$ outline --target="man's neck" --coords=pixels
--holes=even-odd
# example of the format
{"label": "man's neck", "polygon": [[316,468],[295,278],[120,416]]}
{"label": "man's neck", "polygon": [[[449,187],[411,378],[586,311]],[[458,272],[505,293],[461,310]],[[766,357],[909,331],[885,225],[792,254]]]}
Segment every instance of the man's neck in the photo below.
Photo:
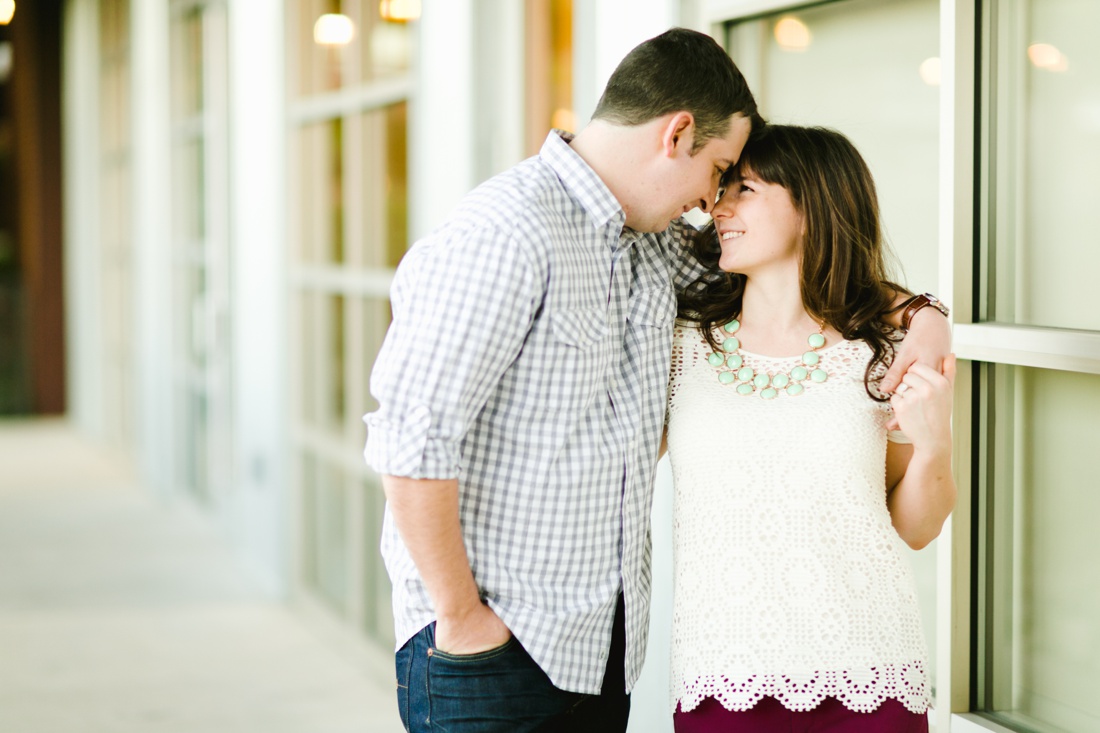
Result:
{"label": "man's neck", "polygon": [[617,125],[599,120],[594,120],[574,136],[571,147],[596,173],[619,202],[630,219],[633,199],[631,192],[642,177],[647,151],[651,148],[653,138],[652,123],[635,126]]}

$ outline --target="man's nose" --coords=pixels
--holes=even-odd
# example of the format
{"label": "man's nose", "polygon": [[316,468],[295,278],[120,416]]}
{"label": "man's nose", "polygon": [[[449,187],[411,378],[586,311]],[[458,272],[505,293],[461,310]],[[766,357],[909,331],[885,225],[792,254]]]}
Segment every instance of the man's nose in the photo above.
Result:
{"label": "man's nose", "polygon": [[712,184],[709,189],[706,196],[700,200],[699,209],[705,213],[710,213],[715,207],[718,196],[718,187],[716,184]]}

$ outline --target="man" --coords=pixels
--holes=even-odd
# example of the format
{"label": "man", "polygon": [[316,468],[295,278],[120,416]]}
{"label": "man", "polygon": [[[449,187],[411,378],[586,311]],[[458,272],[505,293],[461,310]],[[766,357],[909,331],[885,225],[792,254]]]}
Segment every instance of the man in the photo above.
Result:
{"label": "man", "polygon": [[[380,410],[368,415],[367,461],[382,475],[388,504],[382,548],[394,587],[399,705],[408,731],[624,731],[632,688],[645,653],[650,582],[648,525],[655,463],[662,432],[675,302],[673,284],[684,287],[699,275],[698,264],[683,254],[693,231],[679,217],[696,206],[706,212],[716,200],[720,177],[737,159],[759,116],[747,84],[724,50],[707,35],[675,28],[634,48],[614,72],[590,122],[575,138],[552,131],[539,155],[497,176],[470,193],[445,224],[408,251],[391,289],[394,318],[371,379]],[[936,359],[946,352],[946,325],[924,316],[914,330]]]}

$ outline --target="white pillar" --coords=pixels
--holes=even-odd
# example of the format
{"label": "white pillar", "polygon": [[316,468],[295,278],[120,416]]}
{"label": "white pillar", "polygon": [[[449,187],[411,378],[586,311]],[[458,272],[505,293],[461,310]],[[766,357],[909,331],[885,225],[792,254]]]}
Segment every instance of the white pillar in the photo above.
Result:
{"label": "white pillar", "polygon": [[283,4],[266,0],[230,0],[228,10],[230,160],[232,349],[235,476],[229,511],[230,531],[246,564],[273,591],[285,594],[289,581],[287,574],[286,462],[288,393],[286,330],[287,316],[285,151],[288,144],[284,93],[285,79]]}
{"label": "white pillar", "polygon": [[138,461],[147,482],[161,492],[170,489],[173,475],[173,416],[172,307],[172,243],[170,193],[169,43],[169,17],[167,0],[146,0],[131,3],[132,139],[133,268],[134,280],[134,317],[137,383],[135,387]]}
{"label": "white pillar", "polygon": [[426,234],[439,224],[477,181],[475,113],[475,0],[423,0],[421,18],[418,22],[416,85],[410,104],[410,189],[413,193],[410,203],[410,234],[414,240]]}
{"label": "white pillar", "polygon": [[576,3],[574,10],[574,104],[579,128],[588,122],[609,77],[624,56],[639,43],[679,24],[680,16],[679,3],[674,0],[593,0],[592,2]]}
{"label": "white pillar", "polygon": [[99,197],[99,107],[98,8],[95,0],[69,0],[64,9],[63,125],[64,209],[67,224],[64,229],[64,263],[68,415],[80,430],[99,439],[104,435],[102,315]]}

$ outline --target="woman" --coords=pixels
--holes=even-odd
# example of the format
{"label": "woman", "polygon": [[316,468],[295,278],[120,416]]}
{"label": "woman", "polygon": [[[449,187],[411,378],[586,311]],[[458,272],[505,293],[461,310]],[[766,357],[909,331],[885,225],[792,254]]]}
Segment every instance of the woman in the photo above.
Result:
{"label": "woman", "polygon": [[[674,346],[667,439],[674,479],[675,592],[672,641],[672,690],[676,731],[926,731],[930,689],[914,583],[900,542],[920,549],[937,536],[956,499],[950,464],[950,413],[954,360],[949,358],[943,374],[919,364],[912,367],[892,397],[881,396],[876,387],[900,336],[882,321],[898,289],[887,280],[875,185],[864,161],[847,139],[832,130],[774,125],[748,144],[712,214],[720,249],[699,254],[727,273],[702,280],[682,296]],[[886,430],[895,417],[901,432]]]}

